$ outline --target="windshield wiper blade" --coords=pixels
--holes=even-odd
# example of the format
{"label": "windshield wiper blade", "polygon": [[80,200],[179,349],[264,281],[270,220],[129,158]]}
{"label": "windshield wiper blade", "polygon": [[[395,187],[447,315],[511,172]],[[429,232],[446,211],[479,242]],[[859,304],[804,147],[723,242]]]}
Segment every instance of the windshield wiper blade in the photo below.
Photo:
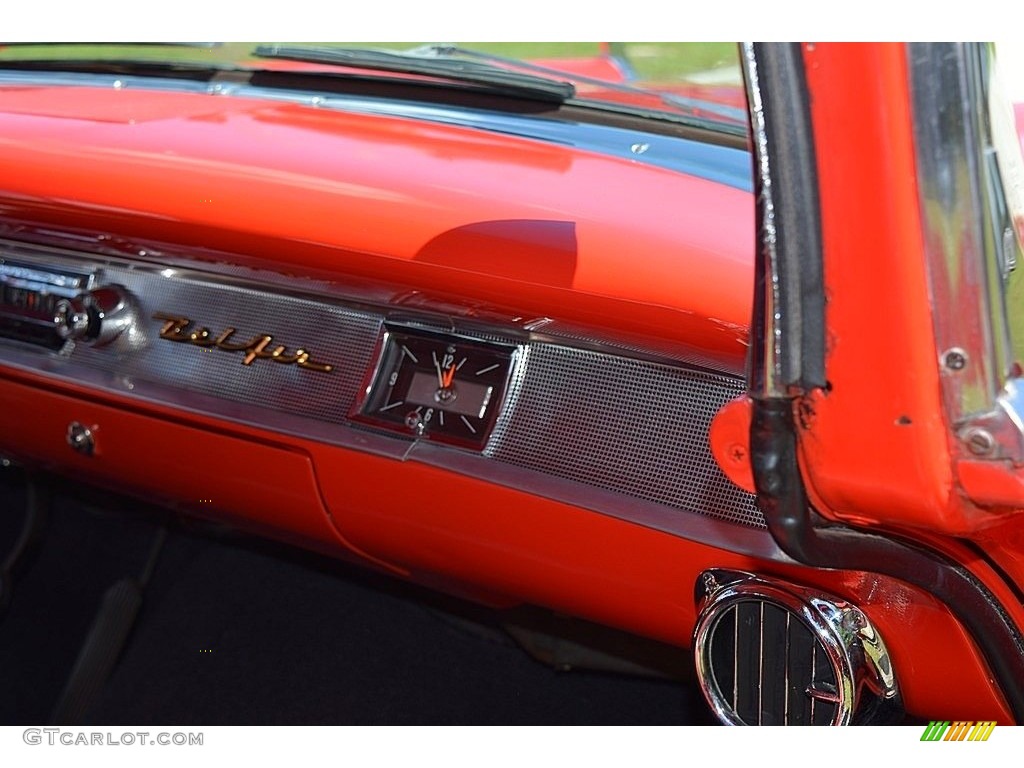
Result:
{"label": "windshield wiper blade", "polygon": [[296,46],[258,46],[252,54],[258,58],[279,59],[397,73],[429,76],[505,90],[511,94],[561,103],[575,97],[575,88],[572,83],[511,70],[485,63],[460,58],[392,52],[369,49],[331,48]]}
{"label": "windshield wiper blade", "polygon": [[[571,76],[576,83],[583,83],[626,94],[632,94],[659,99],[668,107],[684,110],[692,114],[690,121],[701,127],[746,136],[746,112],[741,109],[709,101],[683,97],[679,95],[583,75],[573,74]],[[543,75],[558,76],[567,74],[555,68],[526,61],[447,44],[429,44],[410,51],[413,55],[445,57],[462,56],[486,62],[496,63]],[[733,121],[734,125],[717,124],[695,116],[701,113],[715,115]],[[651,110],[638,107],[620,107],[620,111],[643,113],[651,117],[664,119],[666,115],[656,115]],[[610,110],[617,109],[615,104],[602,103],[602,108]],[[585,98],[579,100],[585,103]]]}

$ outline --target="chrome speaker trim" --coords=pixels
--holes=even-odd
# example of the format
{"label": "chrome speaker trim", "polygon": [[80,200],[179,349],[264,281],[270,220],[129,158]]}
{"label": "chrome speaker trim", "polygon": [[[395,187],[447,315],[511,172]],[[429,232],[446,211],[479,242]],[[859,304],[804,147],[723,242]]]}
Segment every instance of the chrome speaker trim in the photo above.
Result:
{"label": "chrome speaker trim", "polygon": [[[727,725],[830,725],[879,724],[899,719],[903,715],[902,701],[885,643],[861,609],[839,598],[776,579],[738,571],[711,569],[702,573],[695,587],[699,612],[693,646],[698,677],[703,693],[716,716]],[[742,674],[746,666],[752,674],[756,665],[757,682]]]}

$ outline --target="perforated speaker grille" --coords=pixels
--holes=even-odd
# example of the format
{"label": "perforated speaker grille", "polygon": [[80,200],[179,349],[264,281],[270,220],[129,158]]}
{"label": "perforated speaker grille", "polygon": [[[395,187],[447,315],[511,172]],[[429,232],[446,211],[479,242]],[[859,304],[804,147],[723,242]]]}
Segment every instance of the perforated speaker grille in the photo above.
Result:
{"label": "perforated speaker grille", "polygon": [[531,345],[515,396],[497,425],[487,453],[494,459],[685,510],[762,528],[765,524],[753,496],[735,487],[719,469],[712,456],[708,442],[709,425],[720,407],[744,391],[742,380],[554,344]]}

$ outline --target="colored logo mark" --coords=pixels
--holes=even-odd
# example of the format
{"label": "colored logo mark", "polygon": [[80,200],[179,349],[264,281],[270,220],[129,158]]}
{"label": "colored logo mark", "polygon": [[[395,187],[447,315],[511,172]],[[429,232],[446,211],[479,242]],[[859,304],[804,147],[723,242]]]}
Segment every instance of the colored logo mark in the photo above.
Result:
{"label": "colored logo mark", "polygon": [[996,725],[996,721],[982,721],[978,722],[970,721],[930,721],[921,737],[920,741],[987,741]]}

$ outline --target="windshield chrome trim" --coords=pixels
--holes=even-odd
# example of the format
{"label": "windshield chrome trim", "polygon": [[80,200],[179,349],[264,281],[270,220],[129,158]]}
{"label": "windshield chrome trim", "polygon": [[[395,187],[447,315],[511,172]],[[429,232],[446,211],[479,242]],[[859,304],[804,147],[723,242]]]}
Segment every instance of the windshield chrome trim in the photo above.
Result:
{"label": "windshield chrome trim", "polygon": [[778,262],[776,220],[772,184],[771,160],[769,154],[766,119],[759,78],[757,57],[753,43],[745,42],[741,44],[741,62],[743,67],[750,114],[755,171],[757,176],[755,185],[759,218],[757,247],[763,267],[765,287],[757,296],[763,301],[763,312],[755,326],[760,325],[763,330],[764,340],[759,346],[761,356],[750,355],[751,369],[748,377],[752,395],[764,398],[788,396],[788,387],[783,379],[782,364],[782,343],[781,316],[777,308],[782,306],[780,298],[781,285]]}
{"label": "windshield chrome trim", "polygon": [[979,43],[912,43],[907,46],[914,125],[919,201],[936,345],[939,352],[937,363],[947,417],[961,457],[1024,460],[1024,438],[1014,424],[1014,404],[1019,403],[1020,380],[1014,380],[1015,364],[1007,319],[1007,306],[1003,283],[1005,208],[994,162],[985,91],[992,51]]}

